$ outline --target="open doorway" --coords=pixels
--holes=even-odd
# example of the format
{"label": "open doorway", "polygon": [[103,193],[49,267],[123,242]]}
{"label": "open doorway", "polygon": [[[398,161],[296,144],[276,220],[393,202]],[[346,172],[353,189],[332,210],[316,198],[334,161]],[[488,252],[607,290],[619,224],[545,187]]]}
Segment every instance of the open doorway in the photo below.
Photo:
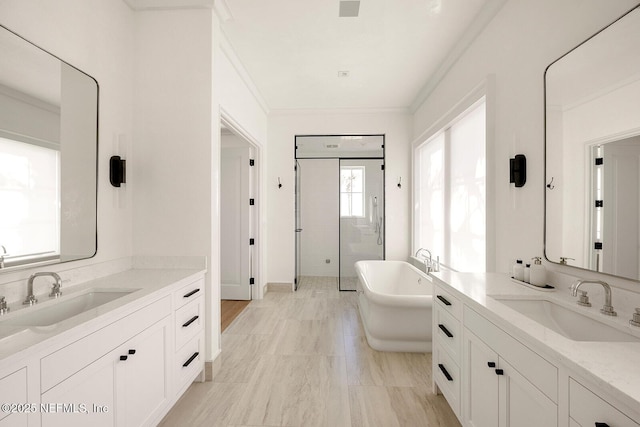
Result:
{"label": "open doorway", "polygon": [[242,311],[252,299],[254,283],[258,283],[256,266],[258,253],[256,243],[258,213],[256,195],[258,178],[256,156],[257,148],[237,131],[223,120],[221,126],[220,147],[220,228],[221,248],[220,252],[221,306],[221,329],[224,330]]}

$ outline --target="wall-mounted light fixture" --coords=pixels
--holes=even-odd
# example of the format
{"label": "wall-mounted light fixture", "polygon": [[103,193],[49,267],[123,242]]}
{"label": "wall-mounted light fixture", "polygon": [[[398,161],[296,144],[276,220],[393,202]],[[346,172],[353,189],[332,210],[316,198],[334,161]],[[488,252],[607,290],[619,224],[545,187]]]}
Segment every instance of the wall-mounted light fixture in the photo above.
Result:
{"label": "wall-mounted light fixture", "polygon": [[522,154],[518,154],[514,156],[516,157],[510,159],[510,183],[514,183],[516,187],[523,187],[526,182],[526,156]]}
{"label": "wall-mounted light fixture", "polygon": [[112,156],[110,159],[110,172],[109,176],[111,185],[115,187],[121,187],[121,183],[126,183],[126,161],[119,156]]}

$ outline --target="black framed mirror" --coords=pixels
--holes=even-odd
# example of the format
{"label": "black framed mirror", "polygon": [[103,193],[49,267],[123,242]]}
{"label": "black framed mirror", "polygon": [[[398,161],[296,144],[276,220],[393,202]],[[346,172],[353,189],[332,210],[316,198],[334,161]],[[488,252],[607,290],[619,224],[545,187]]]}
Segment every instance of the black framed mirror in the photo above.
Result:
{"label": "black framed mirror", "polygon": [[635,280],[640,280],[640,5],[617,20],[550,65],[545,72],[545,119],[546,139],[545,256],[549,261]]}
{"label": "black framed mirror", "polygon": [[94,78],[35,45],[5,27],[0,27],[0,272],[38,265],[70,261],[93,257],[97,249],[97,166],[98,132],[98,83]]}

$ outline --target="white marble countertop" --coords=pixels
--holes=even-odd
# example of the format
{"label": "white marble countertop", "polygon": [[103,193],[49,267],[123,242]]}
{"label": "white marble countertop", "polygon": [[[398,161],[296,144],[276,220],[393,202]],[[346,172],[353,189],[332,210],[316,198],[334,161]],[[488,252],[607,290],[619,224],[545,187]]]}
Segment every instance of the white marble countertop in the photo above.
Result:
{"label": "white marble countertop", "polygon": [[[512,281],[506,274],[492,273],[459,273],[448,271],[432,273],[436,284],[445,285],[465,303],[483,315],[511,335],[553,363],[555,361],[563,364],[586,378],[630,408],[637,412],[640,407],[640,328],[630,326],[628,322],[632,314],[618,311],[618,317],[609,317],[598,313],[602,303],[601,296],[592,297],[592,307],[581,307],[576,304],[577,298],[571,297],[569,290],[566,286],[561,286],[552,292],[544,292],[526,287]],[[598,342],[574,341],[546,327],[491,297],[511,298],[543,299],[551,301],[626,332],[639,338],[639,342]],[[616,299],[616,288],[612,290],[614,308]]]}
{"label": "white marble countertop", "polygon": [[[142,269],[129,270],[86,282],[68,289],[62,288],[63,295],[57,299],[50,299],[47,294],[36,295],[40,303],[33,306],[24,306],[19,302],[10,304],[10,312],[0,317],[0,363],[7,364],[21,359],[55,344],[57,338],[63,333],[71,338],[84,336],[89,329],[96,330],[166,295],[163,291],[167,286],[173,285],[177,288],[191,283],[204,275],[205,270],[195,269]],[[87,292],[92,289],[104,291],[133,290],[131,293],[50,326],[31,327],[4,324],[30,311],[52,306],[57,303],[68,300]]]}

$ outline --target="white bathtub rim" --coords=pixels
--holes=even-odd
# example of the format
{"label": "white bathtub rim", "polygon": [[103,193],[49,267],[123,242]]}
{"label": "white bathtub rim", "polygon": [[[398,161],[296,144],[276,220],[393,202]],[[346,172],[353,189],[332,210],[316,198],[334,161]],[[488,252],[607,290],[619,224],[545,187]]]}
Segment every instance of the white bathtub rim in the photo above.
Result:
{"label": "white bathtub rim", "polygon": [[[432,305],[433,293],[433,283],[432,278],[409,263],[404,261],[370,260],[372,261],[359,261],[355,263],[355,268],[363,291],[369,300],[383,306],[398,307],[396,306],[411,307],[423,307]],[[410,269],[427,281],[424,285],[429,287],[431,291],[429,295],[397,295],[375,291],[371,287],[369,282],[365,276],[363,270],[365,263],[393,263],[402,264]]]}

